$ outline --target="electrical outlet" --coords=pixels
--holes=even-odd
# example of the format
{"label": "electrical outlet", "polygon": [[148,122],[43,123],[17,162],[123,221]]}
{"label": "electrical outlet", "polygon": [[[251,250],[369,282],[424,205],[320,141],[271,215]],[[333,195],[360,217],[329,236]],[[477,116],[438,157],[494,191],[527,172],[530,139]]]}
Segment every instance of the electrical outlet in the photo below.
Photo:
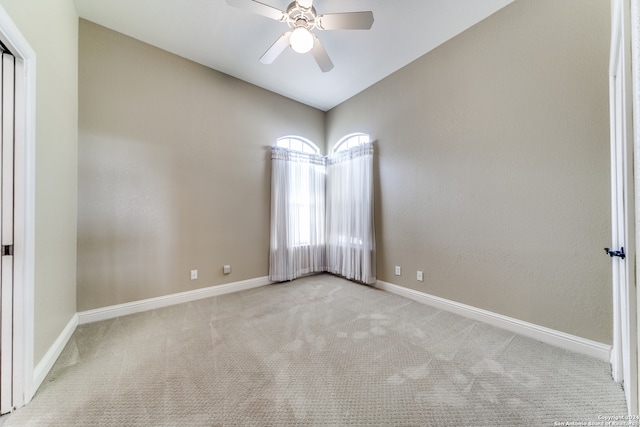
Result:
{"label": "electrical outlet", "polygon": [[191,280],[196,280],[198,277],[198,270],[191,270]]}
{"label": "electrical outlet", "polygon": [[417,280],[422,282],[423,280],[423,272],[421,271],[417,271]]}
{"label": "electrical outlet", "polygon": [[229,265],[224,265],[223,268],[223,274],[230,274],[231,272],[231,266]]}
{"label": "electrical outlet", "polygon": [[401,267],[399,266],[395,266],[395,274],[396,276],[400,276],[401,274]]}

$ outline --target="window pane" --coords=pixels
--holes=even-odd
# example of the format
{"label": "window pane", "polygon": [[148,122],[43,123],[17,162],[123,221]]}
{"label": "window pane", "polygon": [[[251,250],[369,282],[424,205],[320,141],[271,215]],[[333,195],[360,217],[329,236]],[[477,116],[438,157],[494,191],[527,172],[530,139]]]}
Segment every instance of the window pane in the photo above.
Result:
{"label": "window pane", "polygon": [[355,134],[347,135],[336,144],[332,152],[338,152],[352,148],[369,142],[369,135],[361,133],[357,133]]}
{"label": "window pane", "polygon": [[312,154],[319,154],[319,149],[312,142],[301,137],[293,136],[282,137],[277,139],[276,145],[281,147]]}

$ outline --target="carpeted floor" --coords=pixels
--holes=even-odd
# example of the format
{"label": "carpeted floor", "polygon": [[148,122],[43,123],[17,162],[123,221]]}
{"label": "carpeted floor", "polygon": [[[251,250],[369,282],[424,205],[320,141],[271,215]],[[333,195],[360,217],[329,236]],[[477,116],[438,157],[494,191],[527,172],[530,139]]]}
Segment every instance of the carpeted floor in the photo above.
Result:
{"label": "carpeted floor", "polygon": [[611,380],[609,364],[553,347],[376,289],[325,274],[110,320],[80,326],[31,403],[10,415],[3,426],[460,426],[552,426],[603,421],[603,417],[619,416],[627,413],[622,388]]}

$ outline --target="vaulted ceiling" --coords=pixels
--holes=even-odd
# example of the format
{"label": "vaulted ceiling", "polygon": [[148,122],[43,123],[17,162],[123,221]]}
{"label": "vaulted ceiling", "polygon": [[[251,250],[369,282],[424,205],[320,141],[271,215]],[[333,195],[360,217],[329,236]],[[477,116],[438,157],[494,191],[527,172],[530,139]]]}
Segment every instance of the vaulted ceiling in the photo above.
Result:
{"label": "vaulted ceiling", "polygon": [[[325,111],[330,109],[411,62],[512,2],[510,0],[314,0],[314,7],[319,15],[333,13],[371,10],[375,20],[371,30],[356,30],[314,31],[335,65],[331,71],[323,73],[309,53],[299,54],[288,48],[270,65],[259,63],[259,58],[288,28],[286,24],[230,6],[223,0],[74,0],[80,17],[266,89]],[[284,11],[291,0],[260,0],[265,4]]]}

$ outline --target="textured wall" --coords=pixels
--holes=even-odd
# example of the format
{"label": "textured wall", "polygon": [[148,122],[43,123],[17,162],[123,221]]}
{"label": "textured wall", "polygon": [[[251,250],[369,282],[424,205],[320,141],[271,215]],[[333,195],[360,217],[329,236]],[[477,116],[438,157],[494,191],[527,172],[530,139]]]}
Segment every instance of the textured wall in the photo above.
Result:
{"label": "textured wall", "polygon": [[[608,111],[608,57],[610,33],[610,5],[608,0],[519,0],[389,77],[328,112],[327,139],[330,145],[349,132],[364,131],[377,140],[379,177],[376,207],[379,279],[605,343],[612,343],[610,260],[601,251],[610,240],[610,201]],[[425,271],[424,283],[416,282],[416,270]],[[403,276],[394,276],[393,266],[402,265]]]}
{"label": "textured wall", "polygon": [[36,113],[35,258],[34,285],[35,296],[34,342],[34,364],[37,364],[75,313],[77,185],[78,99],[77,77],[78,61],[78,17],[72,0],[53,0],[44,2],[35,0],[0,0],[3,6],[36,54]]}
{"label": "textured wall", "polygon": [[[297,133],[323,146],[324,142],[324,113],[199,65],[81,19],[79,55],[79,190],[77,310],[81,311],[209,286],[268,275],[270,195],[270,164],[268,147],[280,136]],[[232,274],[225,277],[221,271],[224,264],[232,265]],[[190,269],[199,269],[198,281],[190,281]]]}

